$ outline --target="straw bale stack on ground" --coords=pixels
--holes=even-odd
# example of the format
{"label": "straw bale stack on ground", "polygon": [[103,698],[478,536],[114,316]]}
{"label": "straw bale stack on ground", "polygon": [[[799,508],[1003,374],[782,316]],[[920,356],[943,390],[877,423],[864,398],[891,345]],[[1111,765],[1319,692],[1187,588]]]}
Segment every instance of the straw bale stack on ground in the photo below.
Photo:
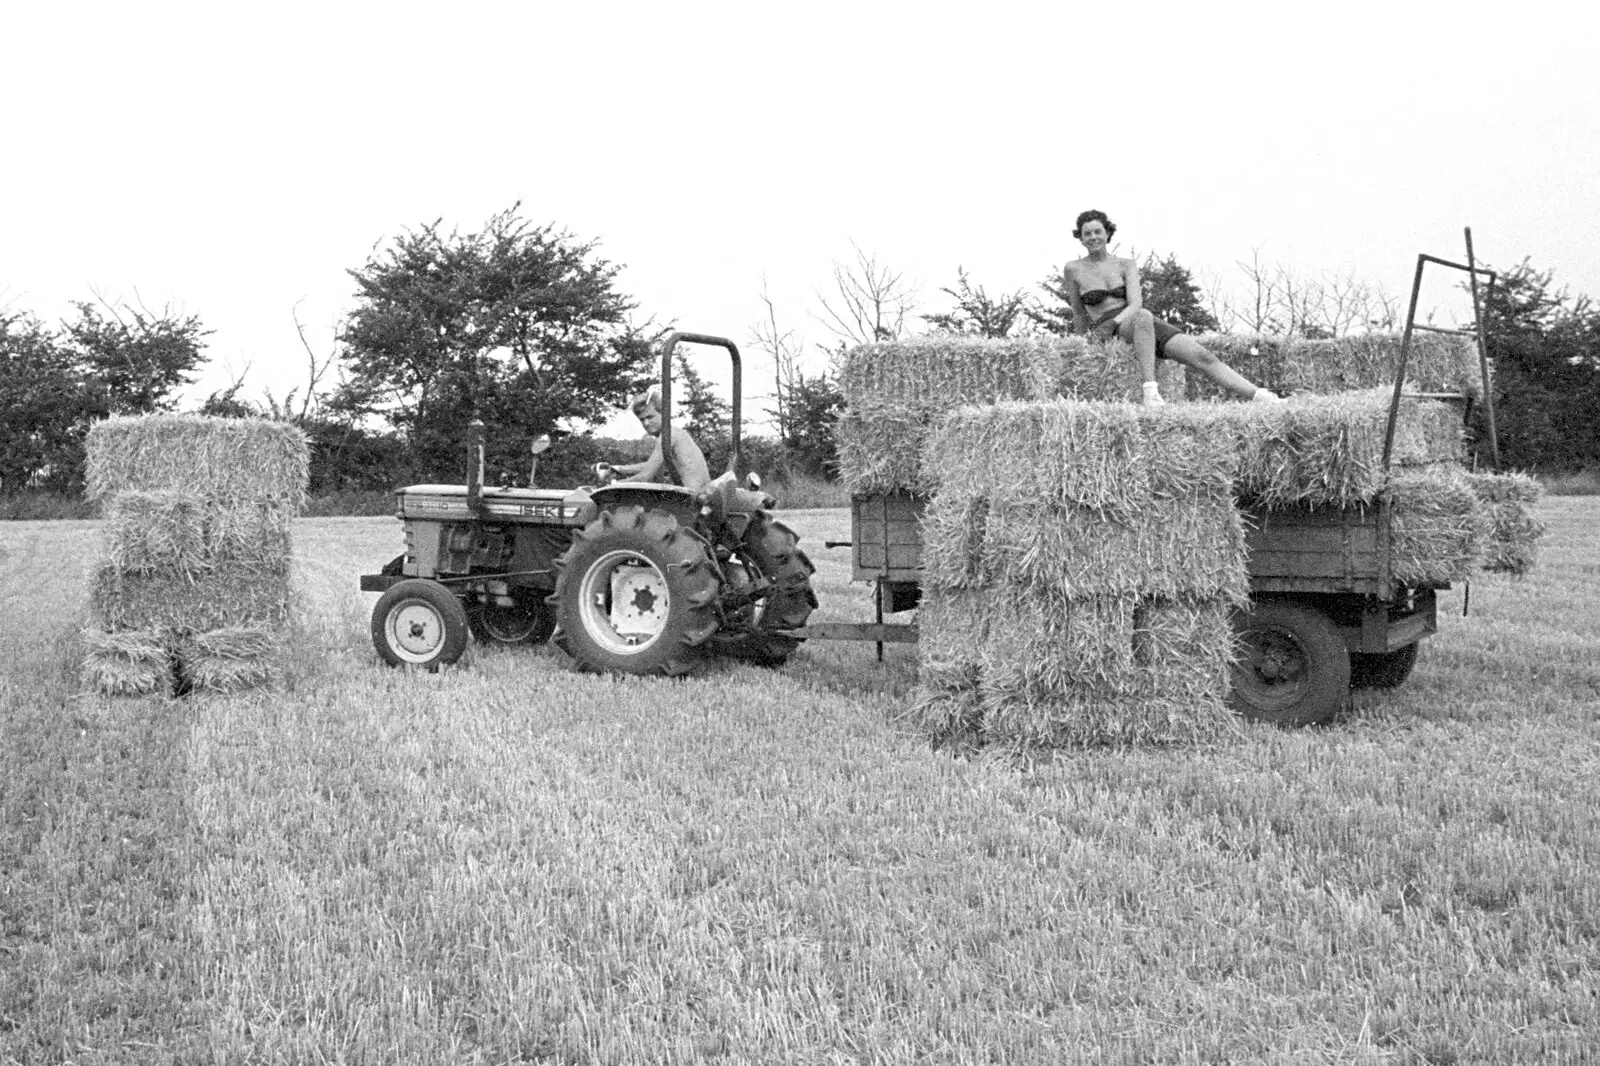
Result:
{"label": "straw bale stack on ground", "polygon": [[85,635],[85,678],[108,693],[145,693],[192,686],[222,689],[264,681],[278,653],[278,640],[289,617],[289,526],[304,501],[310,453],[303,432],[287,423],[163,414],[138,418],[113,418],[94,427],[88,437],[87,489],[104,509],[106,552],[93,568],[90,585],[91,624]]}
{"label": "straw bale stack on ground", "polygon": [[[1138,399],[1142,390],[1131,350],[1122,342],[1092,343],[1079,336],[993,339],[953,336],[936,336],[860,346],[847,352],[839,379],[847,407],[836,430],[842,484],[851,494],[904,491],[923,493],[934,491],[919,465],[922,446],[934,421],[959,406],[1069,397],[1103,400]],[[1164,360],[1158,362],[1158,377],[1164,396],[1182,396],[1184,368]]]}
{"label": "straw bale stack on ground", "polygon": [[[1201,334],[1196,340],[1248,379],[1280,393],[1311,393],[1327,395],[1393,385],[1403,336],[1392,331],[1318,340],[1244,333]],[[1476,396],[1481,392],[1481,376],[1475,341],[1470,337],[1414,331],[1406,371],[1406,385],[1414,391],[1457,393]],[[1191,374],[1188,379],[1191,398],[1217,399],[1225,392],[1205,375]]]}
{"label": "straw bale stack on ground", "polygon": [[942,419],[924,447],[924,468],[937,473],[935,494],[924,523],[924,601],[919,617],[921,669],[912,719],[935,739],[967,738],[1023,750],[1074,745],[1186,742],[1221,736],[1235,727],[1225,703],[1232,639],[1227,613],[1247,595],[1243,529],[1230,495],[1235,471],[1234,428],[1225,420],[1168,408],[1061,400],[961,408]]}

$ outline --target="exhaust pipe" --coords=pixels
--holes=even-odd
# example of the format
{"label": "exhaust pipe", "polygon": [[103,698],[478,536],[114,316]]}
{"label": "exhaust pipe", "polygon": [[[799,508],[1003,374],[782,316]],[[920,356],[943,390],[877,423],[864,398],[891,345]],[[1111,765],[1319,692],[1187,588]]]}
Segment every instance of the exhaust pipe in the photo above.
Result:
{"label": "exhaust pipe", "polygon": [[469,424],[467,437],[468,461],[467,505],[470,512],[477,513],[480,509],[485,470],[484,424],[481,420],[475,419]]}

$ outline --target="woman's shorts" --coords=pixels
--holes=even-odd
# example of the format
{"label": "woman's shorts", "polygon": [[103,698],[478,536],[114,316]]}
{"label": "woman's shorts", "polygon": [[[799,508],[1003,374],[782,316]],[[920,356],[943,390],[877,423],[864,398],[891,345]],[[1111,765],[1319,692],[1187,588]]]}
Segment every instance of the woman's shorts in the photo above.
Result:
{"label": "woman's shorts", "polygon": [[[1152,316],[1155,336],[1155,353],[1158,358],[1168,358],[1164,352],[1165,347],[1172,338],[1182,335],[1181,331],[1160,319]],[[1116,336],[1118,324],[1112,320],[1115,313],[1090,327],[1089,337],[1104,341]]]}

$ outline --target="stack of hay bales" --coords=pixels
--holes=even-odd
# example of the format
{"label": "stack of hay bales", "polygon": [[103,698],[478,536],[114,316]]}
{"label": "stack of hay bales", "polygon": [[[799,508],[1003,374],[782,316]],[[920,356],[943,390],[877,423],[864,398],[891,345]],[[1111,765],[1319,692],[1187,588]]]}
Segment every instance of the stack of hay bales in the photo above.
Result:
{"label": "stack of hay bales", "polygon": [[303,432],[289,423],[167,414],[106,420],[92,428],[87,441],[87,492],[105,511],[106,554],[95,565],[91,581],[91,624],[86,633],[85,677],[104,692],[132,694],[191,688],[228,689],[261,682],[269,676],[289,612],[290,522],[304,504],[310,453]]}
{"label": "stack of hay bales", "polygon": [[[1393,387],[1403,335],[1391,331],[1326,339],[1248,334],[1204,334],[1195,339],[1247,379],[1279,392],[1333,394],[1384,386]],[[1406,384],[1413,391],[1457,393],[1474,396],[1481,392],[1481,376],[1474,339],[1457,335],[1414,331],[1407,361]],[[1192,398],[1214,399],[1224,397],[1226,391],[1203,375],[1189,375],[1189,387]]]}
{"label": "stack of hay bales", "polygon": [[[1069,397],[1088,400],[1136,400],[1143,390],[1132,351],[1120,341],[1101,343],[1074,336],[991,339],[956,336],[936,336],[859,346],[846,354],[839,381],[847,406],[836,432],[842,483],[850,493],[932,492],[920,466],[921,447],[935,421],[961,405]],[[1156,366],[1163,395],[1176,398],[1185,394],[1184,367],[1161,359]]]}
{"label": "stack of hay bales", "polygon": [[[1269,509],[1391,507],[1391,561],[1397,581],[1419,585],[1463,581],[1481,565],[1517,573],[1531,565],[1536,486],[1526,477],[1476,478],[1463,474],[1464,431],[1459,410],[1443,402],[1403,396],[1389,468],[1382,460],[1399,337],[1375,336],[1330,342],[1280,342],[1265,338],[1206,338],[1207,344],[1248,376],[1300,392],[1283,404],[1195,403],[1145,409],[1128,403],[1141,393],[1132,354],[1125,345],[1097,346],[1075,337],[998,341],[942,338],[861,347],[848,354],[841,378],[848,409],[838,428],[842,481],[852,493],[910,492],[932,497],[924,516],[919,693],[911,718],[934,739],[1001,743],[1016,748],[1200,740],[1232,729],[1225,703],[1233,651],[1230,612],[1247,602],[1249,585],[1240,504]],[[1471,342],[1430,334],[1414,338],[1407,379],[1426,391],[1476,392],[1478,370]],[[1163,395],[1182,396],[1182,379],[1167,378]]]}
{"label": "stack of hay bales", "polygon": [[924,598],[919,620],[922,665],[913,718],[924,731],[939,739],[963,737],[1023,750],[1073,745],[1193,741],[1213,738],[1234,728],[1226,700],[1232,641],[1228,612],[1248,596],[1243,529],[1230,493],[1237,466],[1234,428],[1224,419],[1179,407],[1148,409],[1126,404],[1062,400],[966,407],[945,416],[926,442],[923,467],[937,488],[924,523]]}

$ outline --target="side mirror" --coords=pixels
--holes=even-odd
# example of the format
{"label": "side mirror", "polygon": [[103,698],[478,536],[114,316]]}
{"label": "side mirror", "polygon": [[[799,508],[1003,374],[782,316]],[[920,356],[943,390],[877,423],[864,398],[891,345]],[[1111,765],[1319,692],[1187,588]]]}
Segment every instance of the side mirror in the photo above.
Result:
{"label": "side mirror", "polygon": [[746,487],[752,491],[759,491],[762,484],[762,480],[759,474],[754,471],[747,473],[746,482]]}
{"label": "side mirror", "polygon": [[532,457],[529,470],[528,485],[530,489],[536,487],[537,464],[537,457],[551,447],[551,439],[548,434],[541,434],[532,441],[530,449]]}

